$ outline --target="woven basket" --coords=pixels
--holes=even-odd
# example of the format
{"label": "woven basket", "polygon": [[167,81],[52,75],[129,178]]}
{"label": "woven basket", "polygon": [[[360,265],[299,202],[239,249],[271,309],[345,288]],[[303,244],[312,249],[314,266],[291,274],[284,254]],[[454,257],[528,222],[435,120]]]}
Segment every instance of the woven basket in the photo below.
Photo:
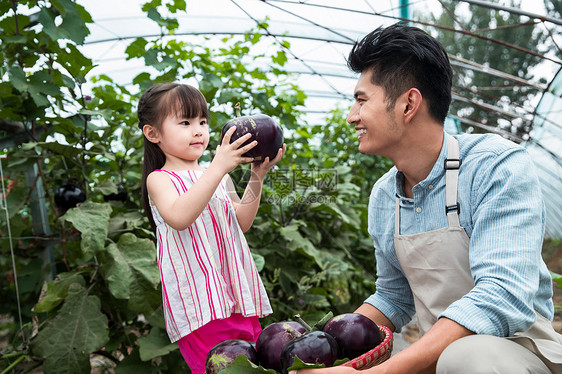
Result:
{"label": "woven basket", "polygon": [[372,367],[377,365],[385,361],[390,358],[393,346],[393,333],[385,326],[379,326],[380,331],[384,333],[385,337],[381,343],[377,346],[364,354],[339,366],[349,366],[355,369],[360,370],[365,370]]}

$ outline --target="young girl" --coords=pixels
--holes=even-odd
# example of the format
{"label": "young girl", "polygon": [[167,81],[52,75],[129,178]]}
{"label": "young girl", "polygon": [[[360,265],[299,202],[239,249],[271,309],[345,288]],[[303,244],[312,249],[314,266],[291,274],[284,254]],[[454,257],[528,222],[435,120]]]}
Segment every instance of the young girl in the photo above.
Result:
{"label": "young girl", "polygon": [[240,146],[251,137],[249,133],[230,144],[230,139],[236,128],[229,129],[207,169],[203,169],[197,162],[209,144],[208,111],[206,100],[199,90],[187,85],[168,83],[154,85],[141,96],[138,109],[139,127],[143,130],[145,147],[143,171],[143,203],[151,223],[156,230],[159,268],[161,273],[164,313],[168,334],[172,342],[177,341],[182,354],[193,374],[204,374],[207,353],[213,346],[226,339],[240,339],[255,342],[261,330],[258,318],[272,313],[268,298],[243,233],[251,227],[259,206],[263,180],[269,169],[281,159],[285,152],[284,144],[273,161],[267,158],[261,163],[252,163],[250,179],[241,201],[237,195],[228,173],[240,164],[254,160],[241,155],[257,145],[256,140],[245,146]]}

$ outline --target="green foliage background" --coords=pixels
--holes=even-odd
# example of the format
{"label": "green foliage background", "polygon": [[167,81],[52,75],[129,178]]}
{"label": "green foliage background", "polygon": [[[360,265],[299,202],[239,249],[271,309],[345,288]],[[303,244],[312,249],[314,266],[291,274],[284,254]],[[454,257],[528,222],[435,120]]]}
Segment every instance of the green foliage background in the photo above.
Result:
{"label": "green foliage background", "polygon": [[[1,328],[11,330],[10,343],[0,359],[0,369],[21,372],[40,365],[45,373],[89,373],[91,352],[112,359],[117,373],[181,372],[186,370],[176,345],[168,342],[163,321],[159,278],[154,237],[140,204],[140,182],[142,159],[142,135],[137,128],[135,109],[140,93],[155,82],[195,80],[211,106],[211,150],[216,148],[221,127],[232,116],[234,103],[241,102],[244,115],[260,112],[276,118],[286,130],[287,154],[266,182],[259,213],[247,237],[273,305],[274,314],[261,321],[264,325],[300,314],[311,321],[328,312],[347,312],[358,306],[374,289],[375,266],[371,244],[366,231],[366,201],[371,184],[391,166],[387,160],[357,154],[353,128],[345,123],[345,110],[336,107],[323,127],[307,124],[298,108],[305,105],[306,96],[284,69],[289,42],[277,39],[275,53],[256,57],[267,64],[248,63],[249,49],[264,42],[258,28],[267,28],[267,21],[242,37],[224,37],[222,47],[214,49],[169,38],[135,39],[126,47],[127,59],[143,59],[147,69],[126,86],[116,84],[110,77],[89,74],[95,64],[80,52],[92,20],[86,9],[70,0],[20,1],[20,6],[37,9],[37,13],[14,12],[12,1],[0,1],[0,12],[8,15],[0,20],[2,50],[0,76],[9,77],[0,83],[0,119],[21,126],[18,133],[1,132],[7,157],[2,159],[8,217],[0,217],[1,314],[15,317]],[[159,25],[163,34],[173,34],[179,23],[173,16],[185,10],[185,1],[153,0],[142,6],[148,17]],[[55,190],[66,183],[73,183],[86,193],[87,201],[65,212],[54,203]],[[233,178],[242,190],[249,171],[247,164],[233,171]],[[104,196],[118,191],[119,186],[127,191],[127,201],[104,201]],[[13,246],[19,288],[16,293],[10,250]],[[43,221],[37,221],[33,207],[46,207]],[[20,298],[24,328],[20,332],[17,294]],[[92,87],[91,98],[84,94],[86,83]],[[50,252],[55,266],[47,266]],[[163,9],[173,17],[162,17]],[[9,242],[8,223],[13,239]],[[204,157],[209,161],[213,151]]]}
{"label": "green foliage background", "polygon": [[[451,12],[444,12],[437,18],[432,18],[431,23],[440,26],[426,30],[445,45],[450,56],[454,56],[481,63],[485,67],[506,73],[524,81],[531,81],[534,76],[533,67],[541,62],[540,54],[546,54],[549,49],[558,48],[550,44],[549,35],[539,32],[536,24],[527,18],[514,13],[496,10],[482,6],[463,4],[453,0],[444,0],[440,3]],[[454,77],[453,82],[453,96],[457,98],[451,104],[450,115],[463,119],[462,130],[479,133],[495,131],[516,142],[528,140],[532,125],[533,115],[523,108],[530,107],[529,99],[540,93],[538,89],[532,86],[515,84],[505,76],[490,74],[486,72],[462,67],[463,60],[457,61],[453,58]],[[556,8],[560,6],[560,0],[544,0],[545,8],[554,14]],[[520,0],[512,0],[497,4],[520,9]],[[513,46],[522,46],[526,51],[518,50]],[[539,83],[546,85],[545,79],[541,79]],[[468,5],[468,10],[461,5]]]}

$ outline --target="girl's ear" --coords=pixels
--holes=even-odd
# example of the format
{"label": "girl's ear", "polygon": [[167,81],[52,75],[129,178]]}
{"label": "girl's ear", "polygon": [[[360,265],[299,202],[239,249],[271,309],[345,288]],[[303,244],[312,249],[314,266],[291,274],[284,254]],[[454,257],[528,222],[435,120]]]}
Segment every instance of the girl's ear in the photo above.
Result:
{"label": "girl's ear", "polygon": [[156,144],[160,142],[159,132],[158,132],[156,128],[151,125],[146,124],[148,125],[144,125],[142,130],[145,137],[151,142]]}

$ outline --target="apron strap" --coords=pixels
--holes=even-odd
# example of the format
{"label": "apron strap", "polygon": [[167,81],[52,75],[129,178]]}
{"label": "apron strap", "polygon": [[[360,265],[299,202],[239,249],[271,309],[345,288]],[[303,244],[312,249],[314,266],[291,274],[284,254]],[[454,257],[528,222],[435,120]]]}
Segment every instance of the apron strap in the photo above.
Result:
{"label": "apron strap", "polygon": [[446,174],[446,213],[449,224],[449,226],[460,226],[459,216],[460,210],[460,205],[457,200],[457,189],[459,169],[462,163],[459,157],[459,147],[457,139],[446,133],[445,134],[448,138],[448,143],[447,158],[444,165]]}
{"label": "apron strap", "polygon": [[400,205],[399,203],[400,199],[397,194],[395,205],[395,234],[398,235],[400,234]]}
{"label": "apron strap", "polygon": [[[459,216],[460,210],[460,205],[457,201],[457,189],[459,169],[462,163],[459,157],[459,147],[457,139],[446,133],[445,134],[448,138],[448,144],[447,157],[444,164],[446,175],[446,213],[449,225],[449,227],[454,226],[460,226]],[[395,234],[400,234],[400,199],[397,195],[395,203]]]}

